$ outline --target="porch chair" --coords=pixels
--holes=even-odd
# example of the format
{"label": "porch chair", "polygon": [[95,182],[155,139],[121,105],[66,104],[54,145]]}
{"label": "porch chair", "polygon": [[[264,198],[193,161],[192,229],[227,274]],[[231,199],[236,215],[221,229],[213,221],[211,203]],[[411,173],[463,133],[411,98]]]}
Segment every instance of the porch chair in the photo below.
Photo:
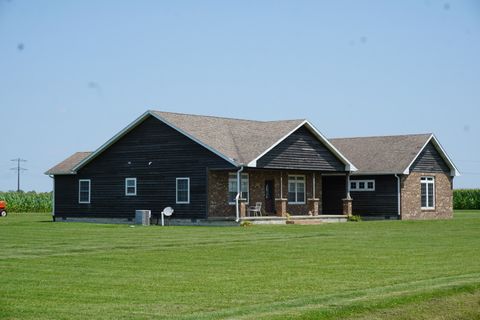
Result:
{"label": "porch chair", "polygon": [[262,203],[262,202],[256,202],[255,206],[252,206],[247,209],[248,216],[251,216],[252,211],[254,216],[260,215],[261,217],[262,215],[261,211]]}

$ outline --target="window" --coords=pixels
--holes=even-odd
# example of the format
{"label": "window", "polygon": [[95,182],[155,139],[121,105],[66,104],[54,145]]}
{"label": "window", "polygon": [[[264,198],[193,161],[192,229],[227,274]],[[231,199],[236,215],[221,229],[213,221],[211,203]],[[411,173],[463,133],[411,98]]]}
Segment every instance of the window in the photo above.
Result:
{"label": "window", "polygon": [[435,207],[435,198],[434,189],[435,191],[434,182],[435,182],[434,177],[421,177],[421,208],[424,209],[434,209]]}
{"label": "window", "polygon": [[375,180],[355,180],[350,182],[350,191],[375,191]]}
{"label": "window", "polygon": [[180,178],[176,178],[176,203],[179,204],[189,204],[190,202],[190,179],[187,177],[184,177]]}
{"label": "window", "polygon": [[128,196],[136,196],[137,194],[137,182],[136,178],[126,178],[125,181],[125,195]]}
{"label": "window", "polygon": [[79,182],[79,203],[84,203],[89,204],[90,202],[91,184],[91,180],[89,179],[80,179]]}
{"label": "window", "polygon": [[301,175],[289,175],[288,178],[288,203],[291,204],[305,204],[305,176]]}
{"label": "window", "polygon": [[[229,204],[234,204],[236,203],[235,199],[237,194],[237,177],[236,173],[230,173],[229,175],[228,186],[228,200]],[[249,178],[247,173],[242,173],[241,176],[241,196],[240,194],[241,199],[245,199],[248,204],[249,200]]]}

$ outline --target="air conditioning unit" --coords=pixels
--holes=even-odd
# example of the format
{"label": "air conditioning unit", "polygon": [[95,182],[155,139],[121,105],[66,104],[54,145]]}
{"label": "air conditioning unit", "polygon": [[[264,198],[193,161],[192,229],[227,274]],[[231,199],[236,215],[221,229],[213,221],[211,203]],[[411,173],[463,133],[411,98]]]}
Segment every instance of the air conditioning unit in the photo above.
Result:
{"label": "air conditioning unit", "polygon": [[141,225],[148,226],[150,225],[151,211],[152,210],[136,210],[135,213],[135,224]]}

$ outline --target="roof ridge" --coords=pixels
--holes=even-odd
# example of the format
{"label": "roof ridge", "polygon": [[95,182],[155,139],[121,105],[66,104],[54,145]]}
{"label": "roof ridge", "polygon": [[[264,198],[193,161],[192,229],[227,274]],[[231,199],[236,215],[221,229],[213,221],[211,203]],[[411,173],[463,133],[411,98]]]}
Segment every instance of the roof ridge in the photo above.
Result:
{"label": "roof ridge", "polygon": [[329,138],[328,140],[332,140],[349,139],[355,139],[374,138],[381,138],[396,137],[400,137],[419,136],[430,136],[434,134],[432,133],[416,133],[414,134],[409,134],[389,135],[384,135],[366,136],[346,137]]}
{"label": "roof ridge", "polygon": [[175,112],[164,111],[158,110],[154,110],[152,109],[148,111],[154,112],[165,113],[179,115],[191,116],[202,117],[215,118],[219,119],[232,120],[240,121],[253,122],[257,122],[264,123],[269,122],[271,121],[266,121],[254,120],[246,119],[234,118],[217,116],[207,115],[194,114]]}
{"label": "roof ridge", "polygon": [[266,121],[258,120],[244,119],[228,117],[215,116],[211,115],[207,115],[195,114],[187,113],[175,112],[156,110],[150,109],[149,111],[153,112],[164,113],[179,115],[190,116],[200,117],[204,117],[220,119],[228,120],[243,121],[249,122],[264,123],[282,122],[289,121],[307,121],[307,119],[300,119],[302,118],[294,119],[272,120],[264,120]]}
{"label": "roof ridge", "polygon": [[291,119],[277,120],[263,121],[267,123],[279,122],[294,121],[307,121],[307,119],[303,119],[299,118],[297,119]]}

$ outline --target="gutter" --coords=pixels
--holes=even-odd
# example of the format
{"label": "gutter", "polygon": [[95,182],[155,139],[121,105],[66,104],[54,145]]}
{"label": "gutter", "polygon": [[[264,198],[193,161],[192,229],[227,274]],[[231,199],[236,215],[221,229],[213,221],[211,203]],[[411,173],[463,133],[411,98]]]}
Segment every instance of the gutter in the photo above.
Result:
{"label": "gutter", "polygon": [[397,209],[398,215],[400,218],[401,214],[401,197],[400,182],[400,178],[397,173],[396,175],[395,173],[395,177],[397,178]]}
{"label": "gutter", "polygon": [[55,221],[55,176],[53,175],[47,175],[51,178],[52,178],[53,189],[52,190],[52,219],[54,223]]}
{"label": "gutter", "polygon": [[239,200],[241,193],[241,173],[244,169],[244,167],[242,165],[239,170],[238,170],[236,174],[237,176],[237,194],[235,198],[236,208],[236,222],[239,222],[240,219]]}

